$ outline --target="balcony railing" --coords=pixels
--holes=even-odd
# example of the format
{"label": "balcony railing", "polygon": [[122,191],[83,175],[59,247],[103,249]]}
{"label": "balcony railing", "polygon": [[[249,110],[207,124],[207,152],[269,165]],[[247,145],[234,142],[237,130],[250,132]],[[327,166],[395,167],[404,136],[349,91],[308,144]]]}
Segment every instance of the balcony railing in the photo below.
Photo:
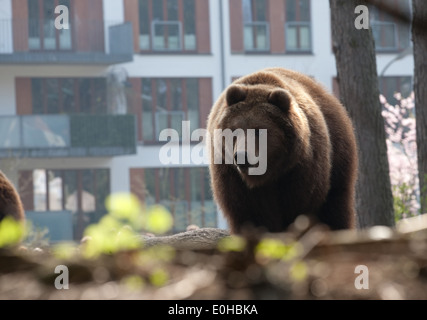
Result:
{"label": "balcony railing", "polygon": [[48,157],[82,157],[127,155],[136,153],[136,124],[134,115],[28,115],[24,116],[0,116],[0,158],[19,157],[35,158]]}
{"label": "balcony railing", "polygon": [[84,21],[78,20],[70,21],[68,29],[57,29],[53,20],[32,20],[6,19],[0,21],[0,63],[6,64],[20,63],[35,64],[39,63],[76,64],[112,64],[133,61],[133,40],[131,23],[116,23],[108,21]]}

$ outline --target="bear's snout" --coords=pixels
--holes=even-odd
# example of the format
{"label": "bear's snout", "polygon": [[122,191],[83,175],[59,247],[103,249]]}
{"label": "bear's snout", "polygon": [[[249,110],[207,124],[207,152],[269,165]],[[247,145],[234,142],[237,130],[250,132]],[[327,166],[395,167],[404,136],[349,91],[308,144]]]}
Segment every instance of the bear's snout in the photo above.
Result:
{"label": "bear's snout", "polygon": [[234,155],[234,164],[236,165],[240,168],[246,168],[250,166],[248,159],[248,155],[246,151],[236,151]]}

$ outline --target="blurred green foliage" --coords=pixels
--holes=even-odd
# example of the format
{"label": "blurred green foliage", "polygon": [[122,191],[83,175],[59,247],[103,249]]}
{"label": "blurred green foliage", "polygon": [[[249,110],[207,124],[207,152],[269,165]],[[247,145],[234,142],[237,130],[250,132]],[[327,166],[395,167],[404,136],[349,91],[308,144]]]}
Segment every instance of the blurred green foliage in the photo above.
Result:
{"label": "blurred green foliage", "polygon": [[13,246],[19,244],[26,234],[26,230],[25,225],[21,222],[17,221],[13,218],[7,215],[0,223],[0,248]]}

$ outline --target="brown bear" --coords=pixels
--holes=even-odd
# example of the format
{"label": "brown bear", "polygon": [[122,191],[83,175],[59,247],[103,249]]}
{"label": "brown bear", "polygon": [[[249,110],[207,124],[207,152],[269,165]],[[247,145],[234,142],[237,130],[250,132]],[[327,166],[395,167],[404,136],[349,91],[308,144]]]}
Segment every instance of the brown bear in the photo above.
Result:
{"label": "brown bear", "polygon": [[[223,92],[214,105],[208,118],[211,182],[214,198],[228,221],[232,233],[241,233],[246,226],[261,228],[270,232],[278,232],[286,230],[296,217],[302,214],[315,217],[318,221],[329,226],[332,230],[353,228],[355,220],[355,184],[357,176],[357,147],[352,123],[346,111],[339,101],[311,78],[297,72],[280,68],[270,68],[259,71],[236,80]],[[266,170],[250,175],[250,170],[255,168],[257,156],[259,167],[263,158],[266,163]],[[223,132],[237,132],[227,144],[227,135]],[[251,141],[248,136],[249,131],[256,136]],[[233,161],[226,161],[231,151]],[[240,139],[242,131],[245,139]]]}
{"label": "brown bear", "polygon": [[21,200],[13,185],[4,174],[0,170],[0,221],[4,219],[6,216],[10,216],[14,218],[18,221],[25,221],[25,214]]}

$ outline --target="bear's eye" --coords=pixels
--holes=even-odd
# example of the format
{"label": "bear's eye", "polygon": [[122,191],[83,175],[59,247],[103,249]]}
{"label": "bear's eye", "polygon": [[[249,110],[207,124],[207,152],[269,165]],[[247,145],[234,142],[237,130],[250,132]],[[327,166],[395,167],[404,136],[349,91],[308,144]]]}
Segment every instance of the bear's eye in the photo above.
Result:
{"label": "bear's eye", "polygon": [[269,94],[271,95],[269,95],[268,99],[269,103],[278,107],[283,111],[288,111],[290,107],[290,98],[289,94],[284,90],[282,89],[278,89]]}
{"label": "bear's eye", "polygon": [[245,100],[247,95],[247,90],[244,88],[240,86],[235,85],[231,85],[227,91],[226,96],[227,105],[230,106],[238,103]]}

